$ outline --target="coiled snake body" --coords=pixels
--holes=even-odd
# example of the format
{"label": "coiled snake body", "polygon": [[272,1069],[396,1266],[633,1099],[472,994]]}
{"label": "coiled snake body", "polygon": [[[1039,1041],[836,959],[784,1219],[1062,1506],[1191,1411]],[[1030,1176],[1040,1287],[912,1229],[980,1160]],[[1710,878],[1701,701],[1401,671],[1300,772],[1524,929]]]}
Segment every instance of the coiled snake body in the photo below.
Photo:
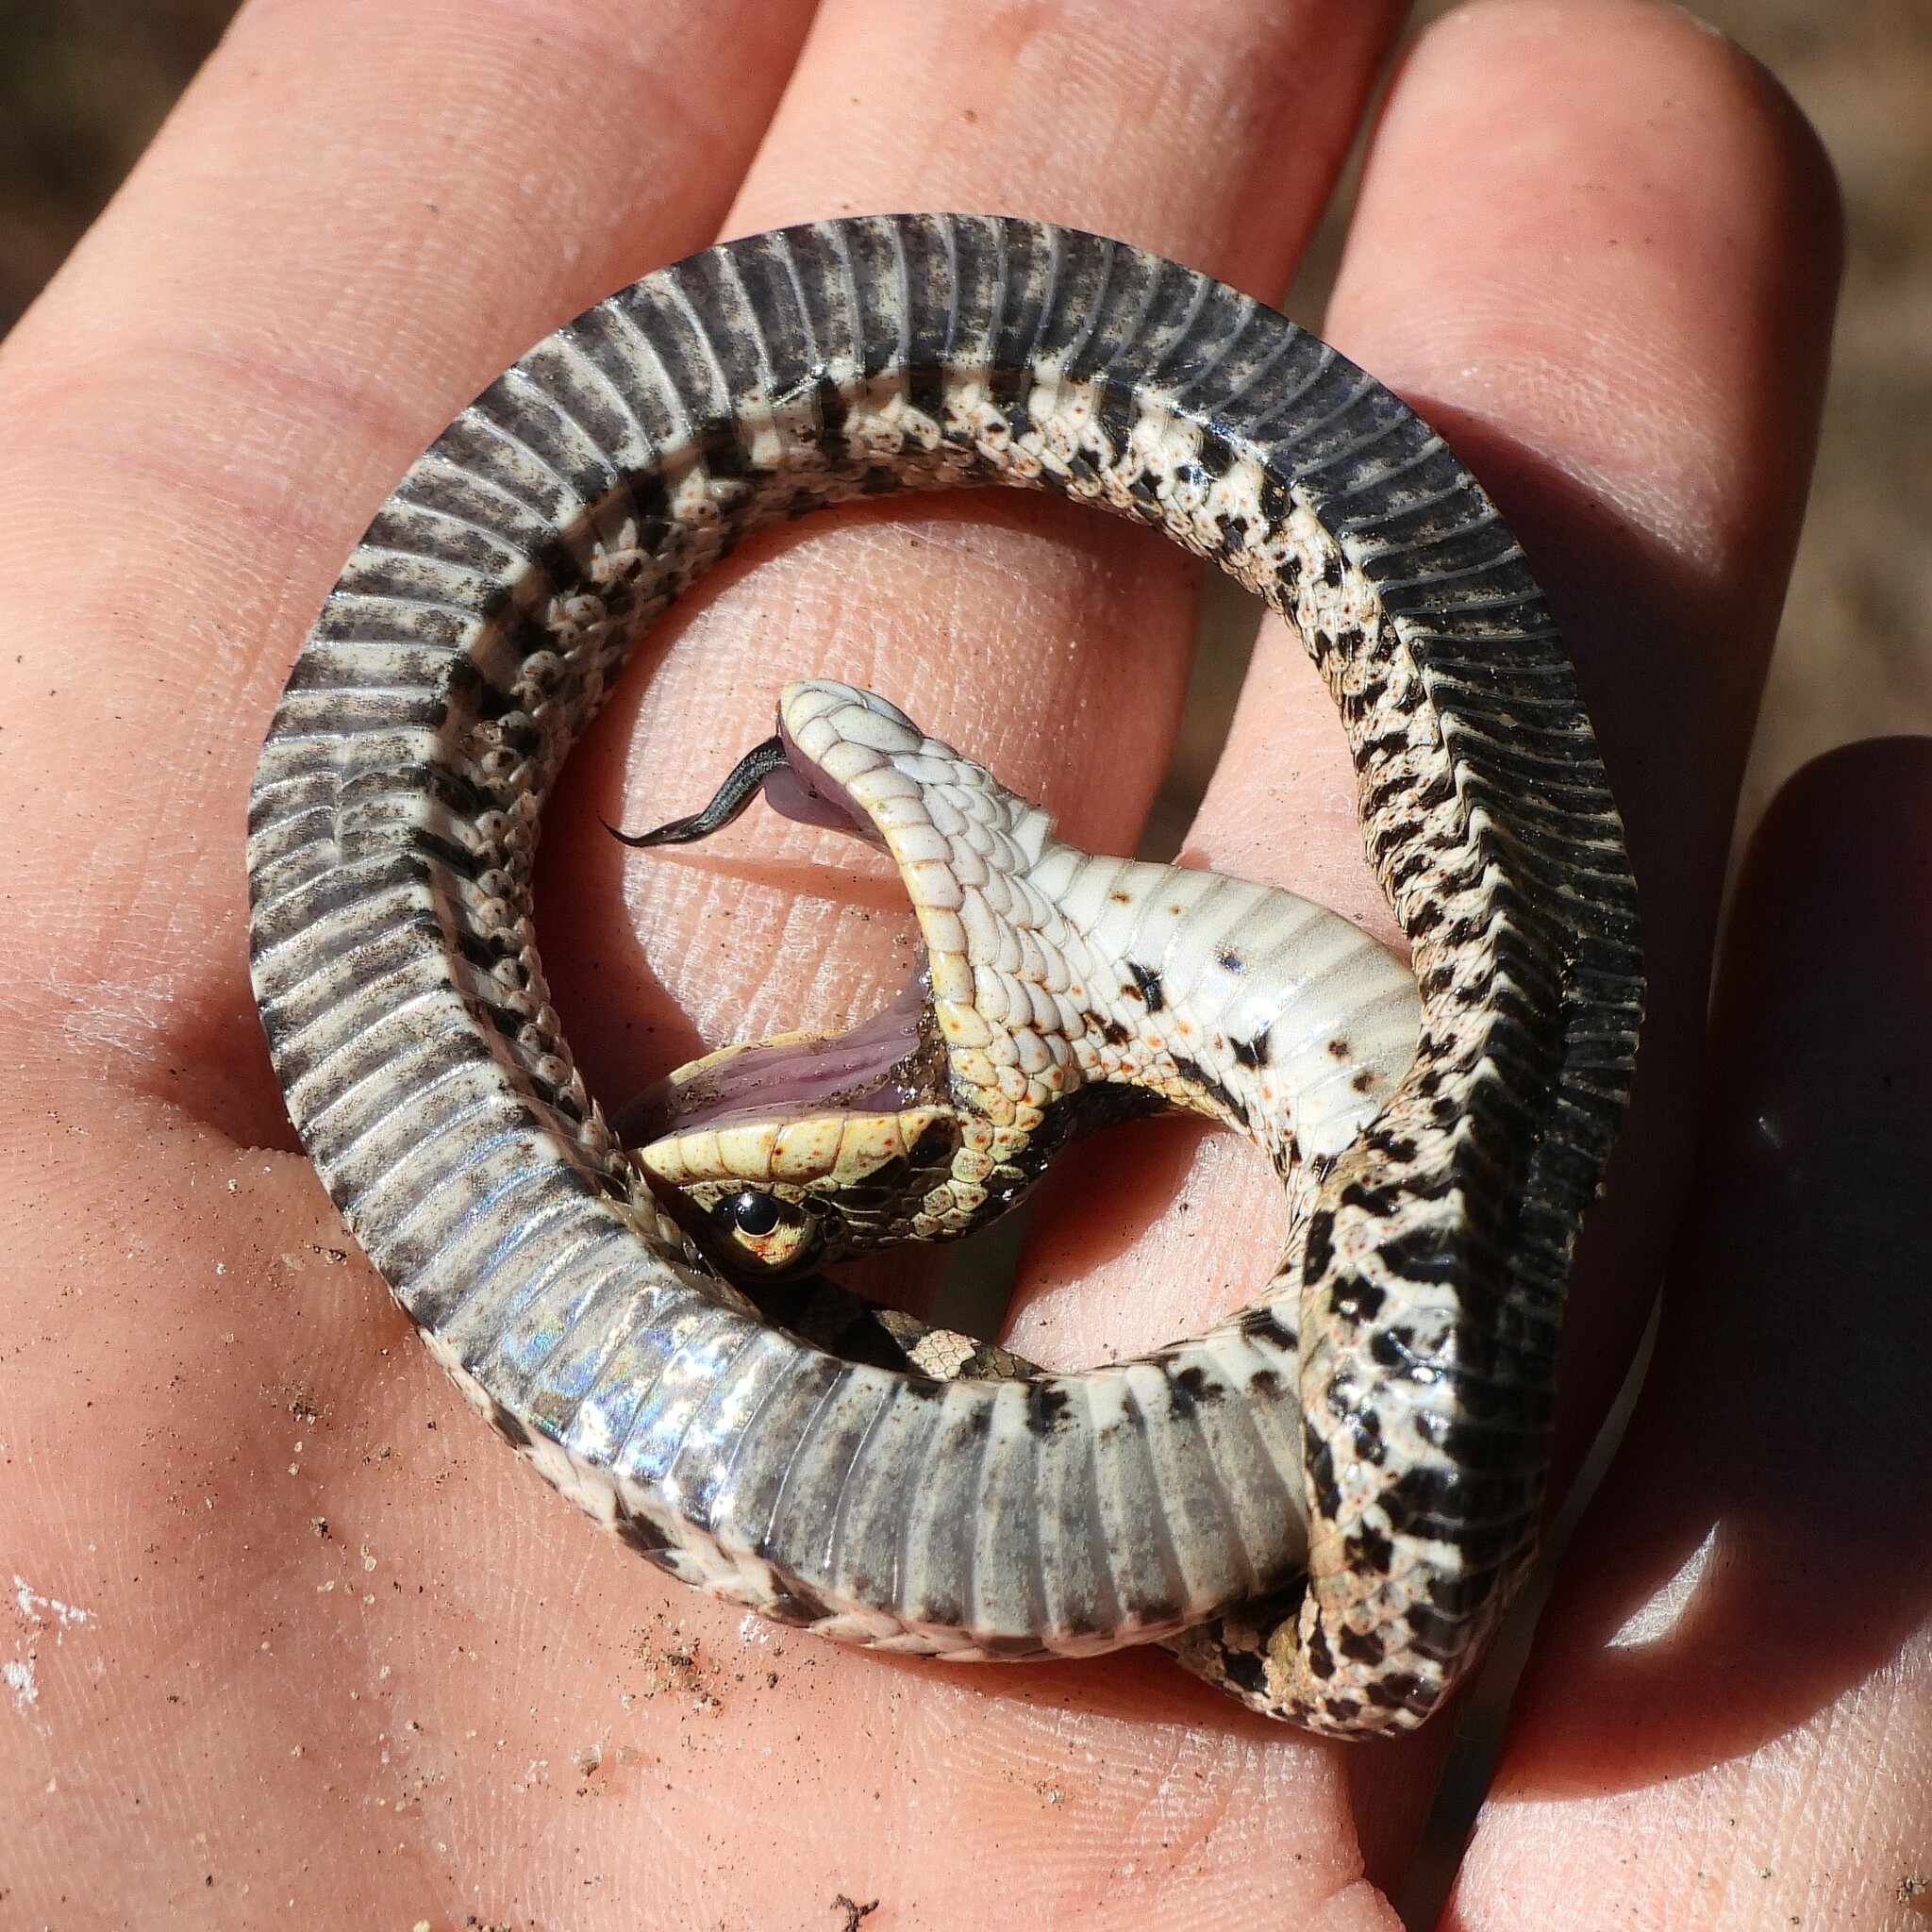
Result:
{"label": "coiled snake body", "polygon": [[[1482,492],[1439,438],[1375,381],[1252,298],[1125,245],[1026,221],[933,215],[846,220],[731,242],[644,277],[539,344],[456,420],[377,513],[297,660],[263,751],[251,808],[254,981],[290,1113],[342,1214],[432,1347],[507,1437],[556,1483],[666,1570],[764,1613],[854,1641],[963,1658],[1077,1655],[1155,1639],[1256,1707],[1338,1734],[1402,1730],[1424,1718],[1476,1653],[1535,1551],[1557,1332],[1573,1244],[1623,1112],[1641,997],[1633,889],[1616,816],[1560,641],[1522,555]],[[1041,815],[876,698],[821,683],[786,692],[787,769],[899,860],[931,959],[909,1045],[813,1091],[860,1108],[895,1172],[929,1157],[918,1236],[1029,1178],[1058,1104],[1139,1080],[1254,1133],[1289,1180],[1294,1229],[1285,1268],[1241,1317],[1141,1361],[1056,1375],[902,1323],[848,1360],[779,1325],[708,1265],[645,1182],[692,1228],[747,1174],[790,1205],[827,1163],[715,1070],[687,1121],[701,1156],[632,1158],[586,1092],[547,998],[529,914],[540,804],[640,634],[747,530],[868,491],[986,482],[1044,487],[1148,522],[1225,567],[1297,625],[1339,705],[1358,772],[1365,841],[1412,950],[1413,985],[1338,923],[1262,888],[1073,854]],[[933,1081],[974,1106],[921,1153]]]}

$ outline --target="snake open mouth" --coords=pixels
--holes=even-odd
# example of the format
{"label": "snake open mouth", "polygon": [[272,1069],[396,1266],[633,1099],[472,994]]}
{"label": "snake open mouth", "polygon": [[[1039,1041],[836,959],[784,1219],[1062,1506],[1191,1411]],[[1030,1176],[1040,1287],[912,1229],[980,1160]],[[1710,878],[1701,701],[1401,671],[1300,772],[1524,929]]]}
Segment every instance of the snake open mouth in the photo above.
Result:
{"label": "snake open mouth", "polygon": [[637,1178],[725,1271],[796,1269],[906,1241],[957,1241],[1015,1206],[1067,1141],[1128,1118],[1171,1108],[1202,1114],[1257,1139],[1297,1201],[1378,1111],[1415,1056],[1418,995],[1411,973],[1356,929],[1295,896],[1210,874],[1082,856],[1053,839],[1051,819],[891,707],[843,687],[798,684],[781,694],[778,732],[745,755],[701,811],[625,841],[641,847],[695,841],[733,821],[760,794],[781,816],[862,837],[892,857],[920,924],[921,953],[911,982],[888,1008],[843,1035],[790,1034],[720,1050],[675,1070],[613,1120]]}
{"label": "snake open mouth", "polygon": [[627,1147],[641,1145],[672,1130],[726,1126],[743,1118],[827,1111],[899,1112],[941,1100],[944,1059],[931,1018],[931,990],[924,947],[914,974],[890,1006],[846,1033],[825,1036],[798,1033],[723,1049],[678,1069],[641,1091],[613,1117],[613,1129]]}
{"label": "snake open mouth", "polygon": [[[909,982],[887,1008],[843,1034],[821,1035],[800,1032],[722,1049],[689,1063],[645,1089],[614,1114],[612,1127],[625,1146],[638,1147],[670,1132],[727,1126],[740,1120],[831,1113],[900,1113],[947,1099],[945,1049],[934,1023],[927,950],[921,943]],[[884,851],[885,840],[851,793],[799,747],[781,722],[779,731],[741,759],[703,811],[641,835],[614,834],[625,844],[642,847],[694,842],[735,820],[760,792],[773,810],[796,822],[849,833]]]}

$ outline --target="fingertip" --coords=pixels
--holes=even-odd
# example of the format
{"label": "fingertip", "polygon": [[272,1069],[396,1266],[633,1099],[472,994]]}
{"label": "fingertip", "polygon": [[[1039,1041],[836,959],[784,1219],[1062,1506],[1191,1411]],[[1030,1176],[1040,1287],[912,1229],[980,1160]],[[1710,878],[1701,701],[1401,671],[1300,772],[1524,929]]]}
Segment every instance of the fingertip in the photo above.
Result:
{"label": "fingertip", "polygon": [[[1425,31],[1399,72],[1375,133],[1328,324],[1331,336],[1391,384],[1454,412],[1466,411],[1596,490],[1634,526],[1740,590],[1793,542],[1808,472],[1843,244],[1836,177],[1818,136],[1774,77],[1729,39],[1677,8],[1648,0],[1471,0]],[[1767,636],[1784,572],[1773,568],[1757,617]],[[1756,570],[1731,568],[1747,552]]]}

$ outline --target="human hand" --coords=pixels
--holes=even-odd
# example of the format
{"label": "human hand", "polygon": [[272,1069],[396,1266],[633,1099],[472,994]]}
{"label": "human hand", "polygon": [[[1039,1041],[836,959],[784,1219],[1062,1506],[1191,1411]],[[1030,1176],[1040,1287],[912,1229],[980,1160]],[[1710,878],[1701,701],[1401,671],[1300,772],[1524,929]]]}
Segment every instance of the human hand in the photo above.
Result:
{"label": "human hand", "polygon": [[[358,530],[418,447],[526,343],[610,288],[713,238],[856,208],[947,207],[1024,212],[1123,236],[1267,296],[1279,291],[1338,169],[1394,8],[827,5],[448,5],[251,7],[119,201],[0,359],[16,589],[4,756],[17,800],[7,927],[15,1091],[3,1190],[14,1219],[1,1405],[19,1630],[3,1755],[17,1840],[7,1907],[60,1925],[178,1918],[253,1924],[289,1908],[341,1924],[839,1924],[834,1896],[882,1903],[868,1927],[970,1923],[1382,1924],[1446,1737],[1347,1752],[1250,1719],[1151,1657],[975,1673],[841,1653],[676,1591],[591,1530],[474,1429],[346,1242],[283,1124],[246,989],[239,825],[257,747],[291,656]],[[1326,332],[1440,425],[1499,496],[1566,623],[1629,825],[1643,889],[1652,998],[1639,1105],[1580,1274],[1563,1397],[1572,1462],[1620,1377],[1684,1199],[1708,951],[1738,775],[1804,492],[1837,257],[1829,175],[1787,103],[1736,53],[1672,12],[1576,0],[1473,8],[1429,36],[1397,83],[1376,138]],[[595,823],[694,802],[767,723],[782,677],[824,674],[871,685],[1051,806],[1079,843],[1129,843],[1159,774],[1185,685],[1193,567],[1158,540],[1058,504],[994,492],[842,512],[749,545],[681,608],[575,763],[547,817],[545,954],[579,1054],[607,1099],[708,1041],[854,1019],[902,975],[894,895],[801,832],[741,827],[699,856],[625,863]],[[1277,1230],[1254,1231],[1254,1177],[1231,1142],[1151,1130],[1108,1149],[1106,1189],[1062,1182],[1024,1285],[1017,1345],[1066,1362],[1194,1326],[1265,1276]],[[1270,625],[1190,856],[1304,890],[1389,931],[1360,852],[1341,739],[1297,647]],[[1600,1580],[1550,1641],[1572,1673],[1533,1694],[1507,1777],[1569,1723],[1579,1643],[1641,1560]],[[1458,1907],[1469,1924],[1515,1911],[1512,1806],[1491,1814]],[[1536,1857],[1558,1899],[1631,1828],[1586,1810]],[[1152,1223],[1175,1185],[1192,1211]],[[1174,1292],[1122,1304],[1143,1275]]]}

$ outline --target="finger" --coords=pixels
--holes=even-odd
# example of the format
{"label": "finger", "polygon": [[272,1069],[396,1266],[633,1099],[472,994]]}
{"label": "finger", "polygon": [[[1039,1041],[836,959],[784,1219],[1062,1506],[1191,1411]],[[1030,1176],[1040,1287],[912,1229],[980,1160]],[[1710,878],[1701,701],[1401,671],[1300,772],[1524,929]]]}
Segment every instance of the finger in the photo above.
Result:
{"label": "finger", "polygon": [[[1464,275],[1449,311],[1367,338],[1395,380],[1467,443],[1543,575],[1571,645],[1630,840],[1644,927],[1646,1010],[1637,1091],[1604,1204],[1592,1217],[1565,1333],[1558,1463],[1580,1457],[1629,1361],[1685,1191],[1714,928],[1741,772],[1809,482],[1841,254],[1841,226],[1832,170],[1813,132],[1775,81],[1730,42],[1676,9],[1615,2],[1564,9],[1503,5],[1443,36],[1433,111],[1391,127],[1391,162],[1415,170],[1455,121],[1455,90],[1517,49],[1518,88],[1496,95],[1495,155],[1550,84],[1606,105],[1560,151],[1519,144],[1515,162],[1471,185],[1482,219],[1453,240],[1431,220],[1432,207],[1384,203],[1386,242],[1344,279],[1337,319],[1352,341],[1387,307],[1397,235],[1431,234],[1418,266]],[[1540,291],[1517,330],[1494,325],[1508,290]],[[1541,221],[1519,191],[1541,168],[1556,171]],[[1483,259],[1515,263],[1508,283],[1471,269]]]}
{"label": "finger", "polygon": [[1,698],[19,819],[7,841],[7,971],[33,1042],[61,1036],[77,1068],[110,1068],[258,1138],[283,1133],[247,991],[236,837],[263,727],[295,647],[354,539],[411,455],[515,353],[612,285],[711,239],[810,15],[808,0],[673,0],[641,11],[614,0],[432,1],[402,8],[352,0],[296,6],[263,1],[245,9],[115,204],[8,342],[0,366]]}
{"label": "finger", "polygon": [[[1589,1436],[1628,1358],[1680,1193],[1710,938],[1742,755],[1797,527],[1816,425],[1839,250],[1830,169],[1794,108],[1753,62],[1679,10],[1622,0],[1491,0],[1447,16],[1409,54],[1376,129],[1326,326],[1337,344],[1411,400],[1477,470],[1525,546],[1569,639],[1631,841],[1644,924],[1648,997],[1637,1104],[1591,1230],[1565,1346],[1564,1456]],[[1351,774],[1330,706],[1293,640],[1269,624],[1191,848],[1205,861],[1302,887],[1387,933],[1387,914],[1361,858]],[[1189,1181],[1191,1235],[1110,1238],[1132,1272],[1160,1265],[1156,1241],[1184,1240],[1196,1280],[1251,1281],[1268,1248],[1241,1207],[1233,1163],[1217,1150]],[[1075,1274],[1083,1254],[1070,1234],[1055,1273]]]}
{"label": "finger", "polygon": [[[1185,686],[1198,567],[1159,538],[1080,509],[999,491],[902,501],[794,527],[750,546],[663,627],[668,657],[616,704],[552,808],[548,904],[571,907],[574,927],[545,959],[577,1048],[617,1099],[699,1045],[799,1026],[842,1028],[888,1002],[909,972],[911,926],[898,884],[847,858],[849,846],[754,815],[709,845],[649,859],[622,858],[591,825],[627,794],[641,824],[702,802],[736,756],[766,734],[777,688],[790,676],[824,674],[875,689],[1060,814],[1065,834],[1080,842],[1130,846],[1158,784]],[[828,0],[726,226],[735,232],[857,210],[946,208],[1024,213],[1100,230],[1272,292],[1281,288],[1327,193],[1398,8],[1256,0],[1208,9],[1100,0],[961,8],[951,0]],[[629,1003],[611,987],[663,987],[675,997]]]}
{"label": "finger", "polygon": [[1932,1814],[1922,1768],[1932,1740],[1932,1428],[1922,1383],[1932,1330],[1924,1285],[1932,1267],[1932,1206],[1924,1183],[1924,1098],[1932,1066],[1932,741],[1895,739],[1835,752],[1790,781],[1756,838],[1729,923],[1715,1017],[1703,1160],[1685,1238],[1674,1257],[1655,1360],[1623,1453],[1571,1546],[1449,1920],[1468,1932],[1493,1925],[1904,1924],[1932,1883],[1924,1850]]}

